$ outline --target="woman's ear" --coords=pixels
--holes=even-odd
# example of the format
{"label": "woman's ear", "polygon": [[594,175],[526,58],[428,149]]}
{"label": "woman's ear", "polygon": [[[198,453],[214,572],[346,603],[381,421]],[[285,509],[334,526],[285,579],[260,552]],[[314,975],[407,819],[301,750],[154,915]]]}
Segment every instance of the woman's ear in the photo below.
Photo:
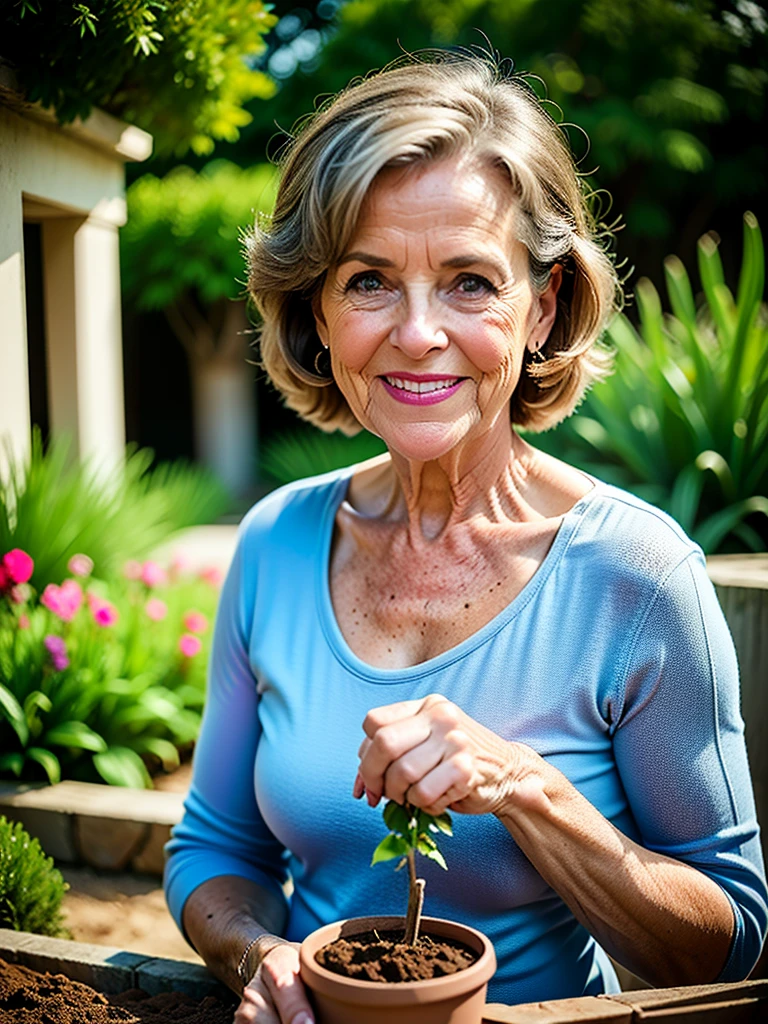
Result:
{"label": "woman's ear", "polygon": [[328,329],[327,324],[322,308],[322,287],[314,292],[311,300],[312,310],[318,335],[322,344],[325,348],[329,347]]}
{"label": "woman's ear", "polygon": [[562,282],[562,265],[557,263],[552,266],[548,283],[546,289],[538,297],[539,312],[536,320],[532,327],[527,344],[528,351],[535,352],[542,348],[546,341],[553,326],[557,313],[557,294]]}

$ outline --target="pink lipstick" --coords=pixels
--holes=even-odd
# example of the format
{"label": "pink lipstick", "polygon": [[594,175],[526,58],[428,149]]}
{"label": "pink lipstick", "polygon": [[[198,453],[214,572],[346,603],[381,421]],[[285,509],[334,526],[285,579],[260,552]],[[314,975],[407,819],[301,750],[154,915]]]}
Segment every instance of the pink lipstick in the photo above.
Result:
{"label": "pink lipstick", "polygon": [[416,405],[432,405],[447,399],[457,391],[467,378],[436,374],[424,374],[398,373],[383,375],[379,378],[388,394],[401,403]]}

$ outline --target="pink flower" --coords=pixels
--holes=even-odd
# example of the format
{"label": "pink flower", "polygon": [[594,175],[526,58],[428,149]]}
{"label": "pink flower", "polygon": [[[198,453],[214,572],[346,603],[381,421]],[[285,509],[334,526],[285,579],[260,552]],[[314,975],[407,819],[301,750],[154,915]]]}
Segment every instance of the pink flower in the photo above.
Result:
{"label": "pink flower", "polygon": [[53,666],[56,671],[62,671],[68,667],[69,663],[65,641],[61,637],[54,635],[46,635],[44,639],[44,644],[50,655]]}
{"label": "pink flower", "polygon": [[168,610],[166,603],[158,598],[154,597],[148,599],[145,605],[145,611],[148,617],[154,621],[162,621],[167,615]]}
{"label": "pink flower", "polygon": [[91,575],[94,564],[91,558],[84,554],[80,553],[72,556],[68,563],[68,569],[74,575],[82,577],[87,577]]}
{"label": "pink flower", "polygon": [[92,604],[91,608],[94,620],[96,624],[102,627],[111,627],[118,621],[119,613],[116,607],[111,603],[107,601],[99,601],[97,605]]}
{"label": "pink flower", "polygon": [[224,577],[223,573],[219,567],[213,565],[204,568],[199,571],[199,577],[215,587],[220,586]]}
{"label": "pink flower", "polygon": [[18,621],[18,629],[26,629],[30,628],[30,622],[29,617],[25,614],[20,614]]}
{"label": "pink flower", "polygon": [[195,610],[190,610],[184,615],[183,622],[185,629],[191,633],[202,634],[208,629],[208,618],[202,613]]}
{"label": "pink flower", "polygon": [[174,581],[180,577],[190,572],[191,566],[191,562],[187,556],[180,552],[176,552],[169,568],[169,577]]}
{"label": "pink flower", "polygon": [[13,549],[4,555],[2,562],[7,576],[10,581],[17,584],[25,583],[31,578],[34,567],[34,563],[32,558],[27,553],[20,549]]}
{"label": "pink flower", "polygon": [[83,592],[79,582],[68,578],[60,587],[54,584],[47,585],[40,599],[42,604],[64,621],[71,621],[74,617],[83,601]]}
{"label": "pink flower", "polygon": [[182,654],[187,658],[191,658],[197,655],[201,651],[202,643],[198,637],[189,633],[184,633],[179,640],[179,648]]}
{"label": "pink flower", "polygon": [[143,562],[141,573],[141,578],[147,587],[152,588],[163,585],[167,582],[167,575],[164,569],[156,562],[150,560]]}
{"label": "pink flower", "polygon": [[123,567],[123,573],[124,577],[130,580],[136,580],[141,578],[142,574],[142,564],[136,560],[128,560]]}

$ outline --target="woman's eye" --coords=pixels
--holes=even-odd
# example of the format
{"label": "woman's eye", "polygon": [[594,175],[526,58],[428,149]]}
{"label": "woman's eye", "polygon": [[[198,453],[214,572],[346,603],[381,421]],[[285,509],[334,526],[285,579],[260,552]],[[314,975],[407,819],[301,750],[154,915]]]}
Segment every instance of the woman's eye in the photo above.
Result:
{"label": "woman's eye", "polygon": [[458,281],[456,287],[461,294],[471,296],[487,294],[496,294],[497,290],[493,284],[487,279],[479,275],[471,274],[465,274]]}
{"label": "woman's eye", "polygon": [[345,291],[356,291],[360,294],[371,294],[380,290],[383,286],[380,276],[377,274],[368,272],[356,275],[351,278],[346,287]]}

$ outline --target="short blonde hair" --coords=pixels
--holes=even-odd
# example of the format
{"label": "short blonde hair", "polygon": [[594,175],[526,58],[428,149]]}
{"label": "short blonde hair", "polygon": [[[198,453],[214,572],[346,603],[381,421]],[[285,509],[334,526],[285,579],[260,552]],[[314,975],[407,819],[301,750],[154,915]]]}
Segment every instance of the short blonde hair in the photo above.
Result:
{"label": "short blonde hair", "polygon": [[321,349],[311,304],[329,269],[339,261],[351,239],[366,192],[384,167],[421,164],[464,153],[505,171],[520,209],[519,236],[528,249],[532,285],[540,292],[545,289],[554,263],[564,265],[555,323],[542,350],[544,361],[533,361],[528,353],[511,405],[512,423],[534,431],[549,429],[571,413],[589,385],[609,372],[611,355],[597,343],[621,295],[616,272],[589,209],[583,185],[563,133],[522,75],[502,75],[498,62],[486,55],[432,51],[402,58],[381,72],[351,84],[309,118],[287,148],[271,224],[256,227],[247,240],[249,291],[263,319],[260,340],[262,365],[290,408],[323,430],[353,434],[361,429],[333,378],[319,375],[316,362]]}

